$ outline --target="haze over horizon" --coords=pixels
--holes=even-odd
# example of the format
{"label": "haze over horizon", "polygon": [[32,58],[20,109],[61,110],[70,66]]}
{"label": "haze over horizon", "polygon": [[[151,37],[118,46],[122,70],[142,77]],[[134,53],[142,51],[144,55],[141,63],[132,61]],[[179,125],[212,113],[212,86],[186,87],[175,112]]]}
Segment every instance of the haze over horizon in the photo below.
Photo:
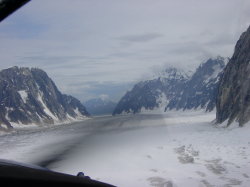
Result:
{"label": "haze over horizon", "polygon": [[45,1],[34,0],[10,16],[0,24],[0,36],[1,40],[0,49],[0,69],[16,66],[38,67],[46,71],[62,92],[73,95],[82,101],[91,98],[106,95],[114,100],[118,100],[135,82],[147,76],[153,69],[172,65],[190,69],[197,67],[200,63],[208,58],[218,56],[231,57],[236,42],[241,34],[250,25],[250,2],[246,0],[223,0],[219,1],[213,0],[209,1],[183,0],[179,1],[169,0],[138,0],[134,1],[130,0],[123,1],[111,0],[100,1],[96,0],[61,0]]}

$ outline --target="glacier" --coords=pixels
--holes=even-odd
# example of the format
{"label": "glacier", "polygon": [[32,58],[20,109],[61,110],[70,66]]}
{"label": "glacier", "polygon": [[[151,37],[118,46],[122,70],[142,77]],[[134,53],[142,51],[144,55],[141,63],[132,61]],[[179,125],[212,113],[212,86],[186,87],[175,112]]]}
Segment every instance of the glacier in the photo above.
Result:
{"label": "glacier", "polygon": [[7,159],[32,164],[36,164],[60,172],[64,172],[75,175],[80,171],[94,179],[120,186],[177,186],[231,186],[235,185],[246,186],[250,185],[249,177],[250,165],[249,161],[250,151],[249,129],[250,125],[240,128],[231,125],[229,129],[214,123],[215,115],[215,111],[208,113],[201,111],[171,111],[167,113],[140,114],[128,116],[112,116],[97,117],[68,125],[20,129],[15,132],[8,134],[0,135],[0,159]]}

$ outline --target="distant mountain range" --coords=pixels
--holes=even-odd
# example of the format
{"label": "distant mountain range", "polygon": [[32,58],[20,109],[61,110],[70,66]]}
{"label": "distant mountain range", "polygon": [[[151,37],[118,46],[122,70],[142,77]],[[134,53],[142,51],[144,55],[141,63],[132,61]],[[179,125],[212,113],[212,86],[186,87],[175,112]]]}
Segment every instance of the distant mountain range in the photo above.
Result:
{"label": "distant mountain range", "polygon": [[89,115],[85,107],[81,104],[79,100],[71,96],[63,94],[58,90],[55,84],[48,76],[43,70],[35,68],[11,67],[13,68],[5,69],[0,72],[0,128],[4,130],[5,129],[10,129],[16,126],[23,124],[53,124],[68,121],[73,121],[78,119],[82,119]]}
{"label": "distant mountain range", "polygon": [[157,78],[152,80],[143,81],[136,84],[131,91],[128,91],[121,99],[118,103],[112,115],[120,114],[133,113],[137,113],[141,112],[145,110],[162,110],[160,111],[174,110],[172,109],[178,110],[195,109],[202,108],[208,111],[215,109],[217,91],[218,91],[219,80],[223,69],[228,60],[227,58],[217,57],[218,58],[208,60],[200,65],[192,75],[189,74],[181,70],[172,67],[165,70],[164,74]]}
{"label": "distant mountain range", "polygon": [[107,115],[112,114],[113,111],[116,105],[116,103],[108,99],[100,98],[93,98],[95,99],[91,99],[85,102],[84,101],[84,105],[88,111],[91,115]]}

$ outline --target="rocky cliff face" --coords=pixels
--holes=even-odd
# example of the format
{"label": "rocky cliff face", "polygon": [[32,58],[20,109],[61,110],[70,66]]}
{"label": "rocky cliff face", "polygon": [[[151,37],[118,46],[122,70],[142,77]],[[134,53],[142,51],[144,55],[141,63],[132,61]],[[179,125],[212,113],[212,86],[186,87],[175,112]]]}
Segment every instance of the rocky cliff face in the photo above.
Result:
{"label": "rocky cliff face", "polygon": [[0,120],[1,128],[9,129],[16,125],[21,124],[28,124],[32,123],[39,124],[53,124],[57,122],[61,122],[67,120],[72,120],[77,118],[81,118],[88,115],[88,113],[85,108],[78,100],[70,96],[65,95],[60,92],[52,80],[48,76],[45,72],[39,69],[35,68],[30,69],[28,68],[22,68],[14,67],[0,71]]}
{"label": "rocky cliff face", "polygon": [[168,102],[176,95],[180,93],[185,83],[189,77],[183,72],[175,68],[168,68],[164,73],[164,75],[156,79],[145,81],[140,82],[134,86],[132,90],[127,92],[122,98],[119,102],[115,109],[113,113],[114,115],[118,114],[127,113],[136,113],[140,112],[145,109],[146,110],[152,110],[156,108],[160,108],[161,107],[163,111]]}
{"label": "rocky cliff face", "polygon": [[226,67],[222,76],[219,87],[218,97],[216,105],[217,109],[217,122],[221,123],[228,120],[228,126],[232,121],[237,121],[239,124],[241,126],[250,120],[250,27],[242,34],[235,47],[235,50],[233,55]]}
{"label": "rocky cliff face", "polygon": [[205,111],[211,111],[215,108],[216,102],[216,98],[218,90],[219,80],[222,74],[222,70],[224,69],[225,65],[229,60],[226,58],[218,57],[214,59],[209,59],[204,63],[200,65],[192,76],[186,83],[183,88],[182,92],[174,97],[169,103],[166,108],[166,110],[170,110],[174,109],[178,110],[195,109],[202,108],[207,110]]}

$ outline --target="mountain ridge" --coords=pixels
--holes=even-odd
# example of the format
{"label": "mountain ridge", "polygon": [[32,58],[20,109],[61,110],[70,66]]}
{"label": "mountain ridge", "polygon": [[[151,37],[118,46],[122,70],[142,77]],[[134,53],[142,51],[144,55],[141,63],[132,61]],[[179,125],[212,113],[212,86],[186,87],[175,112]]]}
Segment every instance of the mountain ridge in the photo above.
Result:
{"label": "mountain ridge", "polygon": [[1,127],[7,129],[13,128],[13,124],[18,125],[25,125],[33,123],[40,125],[45,124],[52,124],[62,122],[66,120],[71,120],[83,118],[89,115],[84,106],[75,98],[61,93],[58,89],[53,81],[48,77],[47,73],[42,70],[38,68],[34,68],[20,67],[15,66],[0,71],[0,119]]}
{"label": "mountain ridge", "polygon": [[140,83],[135,84],[131,91],[128,91],[121,99],[118,103],[113,113],[113,115],[125,113],[137,113],[141,112],[142,108],[146,110],[153,110],[153,109],[161,106],[165,107],[166,103],[162,103],[173,97],[178,90],[180,90],[184,82],[189,79],[183,75],[179,74],[179,69],[171,67],[165,70],[167,76],[171,77],[169,78],[163,77],[159,77],[156,79],[144,81],[138,82]]}
{"label": "mountain ridge", "polygon": [[134,85],[134,87],[123,96],[119,102],[113,113],[113,115],[125,113],[138,113],[144,110],[153,110],[157,108],[162,107],[162,111],[175,110],[184,110],[191,109],[204,108],[208,111],[212,111],[215,107],[217,90],[218,86],[218,81],[221,75],[221,72],[229,59],[218,56],[218,57],[213,59],[211,58],[205,62],[200,65],[192,75],[180,69],[175,68],[171,67],[165,70],[165,75],[152,80],[142,81]]}
{"label": "mountain ridge", "polygon": [[171,100],[169,104],[166,106],[166,110],[170,110],[174,109],[178,110],[183,109],[181,110],[192,109],[203,108],[207,111],[211,111],[215,108],[218,89],[218,83],[221,76],[226,63],[228,62],[228,58],[224,58],[219,56],[216,58],[211,58],[204,62],[200,64],[187,83],[183,89],[183,92],[178,96]]}

